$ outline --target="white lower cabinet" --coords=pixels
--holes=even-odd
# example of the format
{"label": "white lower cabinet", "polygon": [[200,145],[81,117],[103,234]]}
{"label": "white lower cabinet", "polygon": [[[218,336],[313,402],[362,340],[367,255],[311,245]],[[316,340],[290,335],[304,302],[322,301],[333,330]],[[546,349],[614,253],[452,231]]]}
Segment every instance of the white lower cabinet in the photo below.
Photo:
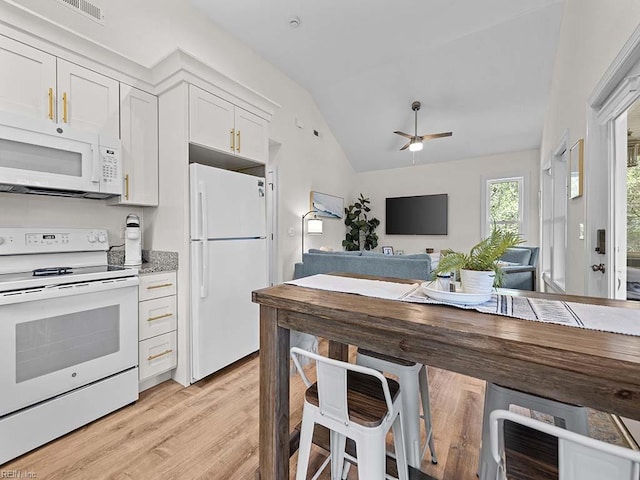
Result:
{"label": "white lower cabinet", "polygon": [[177,356],[176,345],[177,337],[175,329],[174,331],[167,333],[148,339],[140,341],[139,346],[139,381],[145,381],[151,378],[174,368],[177,366]]}
{"label": "white lower cabinet", "polygon": [[177,361],[176,271],[140,275],[139,294],[139,382],[146,382],[159,375],[177,367]]}

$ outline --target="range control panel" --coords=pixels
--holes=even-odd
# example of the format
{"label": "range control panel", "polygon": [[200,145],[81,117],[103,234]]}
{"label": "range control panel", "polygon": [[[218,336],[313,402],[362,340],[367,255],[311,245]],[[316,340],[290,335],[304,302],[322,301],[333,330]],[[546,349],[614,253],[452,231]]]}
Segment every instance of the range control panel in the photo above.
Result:
{"label": "range control panel", "polygon": [[84,251],[105,251],[109,250],[107,229],[69,229],[47,228],[0,228],[0,255],[9,255],[37,253],[77,252]]}

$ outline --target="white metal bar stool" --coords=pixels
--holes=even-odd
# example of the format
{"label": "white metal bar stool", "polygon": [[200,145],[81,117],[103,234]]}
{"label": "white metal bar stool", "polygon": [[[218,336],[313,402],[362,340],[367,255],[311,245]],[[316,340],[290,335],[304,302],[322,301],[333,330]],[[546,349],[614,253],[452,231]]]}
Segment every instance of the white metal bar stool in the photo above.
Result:
{"label": "white metal bar stool", "polygon": [[504,450],[504,420],[508,420],[542,432],[558,438],[558,468],[559,480],[602,480],[606,479],[627,480],[637,480],[640,475],[640,452],[597,440],[530,418],[504,410],[496,410],[490,413],[490,441],[492,460],[496,466],[496,480],[507,480]]}
{"label": "white metal bar stool", "polygon": [[550,415],[564,420],[566,430],[586,436],[588,432],[588,420],[586,407],[568,404],[510,389],[488,382],[485,393],[482,435],[482,443],[480,451],[478,472],[480,480],[493,480],[497,474],[497,465],[493,459],[490,446],[490,414],[496,410],[508,410],[511,405],[515,405]]}
{"label": "white metal bar stool", "polygon": [[[431,454],[431,462],[436,465],[437,461],[434,443],[430,408],[428,378],[426,366],[413,362],[407,361],[364,349],[358,349],[356,364],[361,365],[397,376],[402,392],[402,405],[403,427],[405,434],[405,443],[407,450],[407,461],[410,466],[420,469],[422,461],[428,446]],[[426,439],[424,445],[421,446],[420,428],[421,416],[424,423]],[[420,415],[420,402],[422,405],[423,415]]]}
{"label": "white metal bar stool", "polygon": [[[376,370],[328,358],[294,347],[291,350],[291,356],[307,388],[305,395],[296,480],[306,480],[314,426],[317,422],[330,430],[330,455],[313,478],[317,478],[330,460],[332,480],[339,480],[342,476],[345,453],[346,437],[355,441],[357,454],[358,478],[369,480],[386,480],[386,435],[392,428],[399,480],[409,480],[402,430],[400,385],[394,381],[385,377]],[[317,382],[312,385],[302,368],[298,357],[306,357],[316,361]]]}

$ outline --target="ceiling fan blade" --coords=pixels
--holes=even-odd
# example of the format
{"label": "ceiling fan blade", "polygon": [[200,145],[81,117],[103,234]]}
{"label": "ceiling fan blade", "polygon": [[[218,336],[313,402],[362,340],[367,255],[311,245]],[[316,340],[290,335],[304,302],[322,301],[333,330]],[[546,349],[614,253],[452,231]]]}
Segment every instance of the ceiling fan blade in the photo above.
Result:
{"label": "ceiling fan blade", "polygon": [[407,149],[410,145],[411,142],[406,143],[400,150],[402,150],[400,151]]}
{"label": "ceiling fan blade", "polygon": [[448,137],[452,136],[452,132],[442,132],[444,133],[431,134],[427,134],[420,137],[423,140],[435,139],[436,138]]}
{"label": "ceiling fan blade", "polygon": [[396,131],[392,133],[394,133],[410,139],[414,136],[403,132],[397,131]]}

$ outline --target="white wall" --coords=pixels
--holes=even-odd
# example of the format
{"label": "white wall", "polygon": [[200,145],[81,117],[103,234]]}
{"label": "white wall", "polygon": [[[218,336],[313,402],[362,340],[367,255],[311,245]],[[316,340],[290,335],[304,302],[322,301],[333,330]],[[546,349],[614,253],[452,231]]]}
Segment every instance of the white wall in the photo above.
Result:
{"label": "white wall", "polygon": [[[280,146],[272,160],[278,171],[279,264],[278,279],[288,279],[292,276],[294,262],[299,261],[301,245],[300,233],[301,215],[309,211],[309,194],[311,189],[346,198],[352,181],[353,171],[346,157],[330,131],[309,93],[247,47],[233,38],[191,6],[189,0],[135,0],[116,0],[99,3],[105,10],[105,25],[101,26],[54,1],[24,0],[5,2],[0,0],[0,16],[25,30],[46,38],[89,58],[94,57],[98,49],[89,42],[71,41],[64,35],[50,33],[45,23],[22,15],[11,3],[22,5],[140,64],[150,67],[179,47],[225,75],[280,104],[281,108],[275,112],[270,128],[271,141]],[[104,214],[101,203],[86,204],[67,199],[64,203],[64,213],[57,207],[60,202],[14,205],[12,221],[19,222],[30,217],[49,218],[51,222],[68,222],[67,218],[84,217],[88,208],[93,214],[88,219],[98,219],[111,230],[118,229],[111,214]],[[327,221],[325,225],[325,233],[320,240],[308,237],[304,248],[340,242],[345,231],[339,221]],[[319,138],[313,135],[314,128],[322,134]],[[296,127],[296,117],[305,128]],[[128,210],[115,216],[124,218]],[[38,212],[31,212],[29,208],[37,208]],[[161,248],[166,248],[166,243],[160,242]],[[287,234],[292,229],[293,237]],[[158,248],[155,244],[146,247]]]}
{"label": "white wall", "polygon": [[[542,162],[547,158],[567,129],[569,133],[569,147],[581,138],[586,138],[587,99],[600,79],[637,26],[640,18],[640,3],[635,0],[604,1],[600,0],[565,0],[565,8],[555,63],[549,108],[545,120],[541,151]],[[585,275],[589,275],[589,258],[585,249],[585,240],[578,240],[578,223],[585,223],[585,206],[590,191],[585,191],[583,196],[569,201],[567,230],[568,234],[566,292],[578,294],[585,293]],[[585,185],[606,190],[606,177],[586,179]],[[584,162],[606,162],[606,158],[589,158],[586,154]],[[595,226],[592,230],[587,224],[586,234],[588,239],[595,234]]]}
{"label": "white wall", "polygon": [[[538,168],[539,150],[528,150],[442,163],[436,163],[389,170],[360,173],[356,174],[355,184],[358,189],[348,203],[352,203],[355,198],[360,192],[371,199],[372,215],[380,220],[381,224],[377,231],[379,238],[379,246],[390,245],[407,253],[424,252],[427,247],[439,250],[446,248],[458,250],[467,250],[481,239],[482,210],[481,206],[483,178],[492,178],[518,176],[524,176],[529,179],[525,194],[528,219],[528,244],[538,245]],[[385,235],[385,197],[434,194],[447,193],[449,203],[448,236],[425,236]]]}

